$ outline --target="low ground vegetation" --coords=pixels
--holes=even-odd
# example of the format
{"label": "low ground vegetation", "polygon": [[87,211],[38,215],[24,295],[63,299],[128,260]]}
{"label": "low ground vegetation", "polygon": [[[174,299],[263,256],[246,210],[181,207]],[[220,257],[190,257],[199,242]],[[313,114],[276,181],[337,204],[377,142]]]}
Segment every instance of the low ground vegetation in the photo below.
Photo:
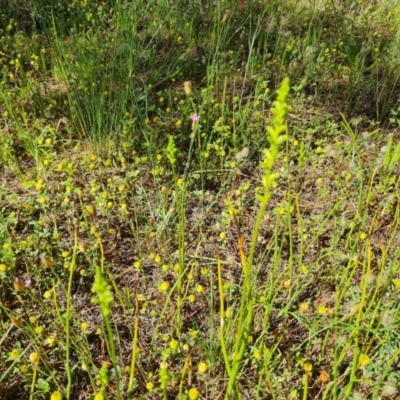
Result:
{"label": "low ground vegetation", "polygon": [[398,1],[173,1],[66,1],[38,0],[30,3],[0,0],[0,125],[0,399],[397,399],[400,377],[399,317],[400,265],[399,194],[400,126],[399,77],[400,5]]}

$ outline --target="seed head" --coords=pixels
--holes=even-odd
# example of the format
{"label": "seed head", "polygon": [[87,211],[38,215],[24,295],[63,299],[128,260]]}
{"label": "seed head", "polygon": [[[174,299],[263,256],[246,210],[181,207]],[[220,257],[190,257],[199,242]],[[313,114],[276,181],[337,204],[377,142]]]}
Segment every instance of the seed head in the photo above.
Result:
{"label": "seed head", "polygon": [[193,94],[192,86],[192,82],[190,81],[185,81],[184,84],[184,90],[186,95],[188,96],[192,96]]}

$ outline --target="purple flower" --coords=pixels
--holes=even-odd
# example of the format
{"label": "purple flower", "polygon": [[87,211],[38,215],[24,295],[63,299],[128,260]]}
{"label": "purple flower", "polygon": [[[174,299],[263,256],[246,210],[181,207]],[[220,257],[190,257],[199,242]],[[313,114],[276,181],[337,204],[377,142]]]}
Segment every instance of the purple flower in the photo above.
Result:
{"label": "purple flower", "polygon": [[25,288],[27,288],[31,285],[31,281],[32,280],[28,279],[24,281],[22,278],[18,277],[15,277],[14,282],[14,289],[18,292],[23,292]]}
{"label": "purple flower", "polygon": [[190,119],[194,122],[198,122],[200,120],[200,116],[196,114],[191,114]]}

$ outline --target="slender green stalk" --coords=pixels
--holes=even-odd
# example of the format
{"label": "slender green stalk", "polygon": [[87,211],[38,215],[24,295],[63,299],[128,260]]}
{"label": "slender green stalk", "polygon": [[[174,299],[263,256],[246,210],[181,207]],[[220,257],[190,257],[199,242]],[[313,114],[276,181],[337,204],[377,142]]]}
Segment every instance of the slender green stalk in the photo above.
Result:
{"label": "slender green stalk", "polygon": [[40,354],[39,354],[36,361],[34,362],[32,378],[30,391],[30,395],[29,400],[33,400],[34,398],[34,394],[36,382],[37,374],[39,367],[40,358]]}
{"label": "slender green stalk", "polygon": [[309,373],[307,372],[306,371],[303,377],[303,395],[302,399],[305,400],[309,399],[308,398],[308,394],[309,380]]}
{"label": "slender green stalk", "polygon": [[363,274],[363,281],[361,295],[360,306],[358,310],[355,325],[353,328],[352,335],[354,342],[354,348],[351,371],[350,375],[349,382],[345,389],[345,395],[350,396],[352,392],[353,386],[356,380],[356,373],[359,367],[360,345],[359,341],[360,329],[362,321],[361,319],[363,314],[363,308],[366,302],[368,279],[371,269],[371,247],[368,239],[366,245],[367,257],[367,261],[365,265],[363,264],[364,269]]}
{"label": "slender green stalk", "polygon": [[258,235],[264,215],[267,206],[271,196],[270,190],[273,183],[277,178],[278,174],[272,172],[276,159],[278,158],[280,145],[286,140],[286,135],[280,135],[286,131],[285,118],[288,110],[287,99],[289,91],[289,81],[286,77],[278,90],[278,97],[272,110],[273,118],[273,127],[267,128],[269,134],[268,139],[270,145],[269,149],[264,149],[264,159],[261,164],[264,170],[264,174],[262,180],[264,190],[263,194],[257,196],[260,206],[253,231],[249,256],[246,258],[244,247],[244,238],[240,236],[238,242],[243,272],[243,289],[240,304],[238,325],[232,358],[231,370],[228,373],[229,377],[225,399],[230,400],[235,388],[237,377],[242,359],[248,344],[248,337],[250,333],[253,321],[253,314],[252,269],[257,243]]}
{"label": "slender green stalk", "polygon": [[[183,276],[185,268],[185,244],[184,246],[185,238],[185,179],[177,179],[175,168],[176,162],[176,154],[177,150],[175,144],[173,136],[170,136],[167,148],[167,157],[169,160],[172,168],[175,184],[175,196],[176,206],[178,209],[178,263],[179,267],[178,271],[177,290],[178,292],[176,317],[177,319],[176,333],[177,337],[180,337],[182,322],[181,310],[183,303]],[[186,165],[185,174],[187,173],[189,162],[189,157]],[[191,145],[193,142],[192,138]]]}
{"label": "slender green stalk", "polygon": [[[96,271],[95,280],[91,291],[98,296],[92,299],[93,302],[99,304],[103,322],[105,326],[105,339],[107,350],[114,368],[116,380],[117,399],[121,399],[121,391],[119,367],[117,361],[114,338],[109,316],[110,314],[113,301],[113,296],[110,288],[102,272],[102,267],[97,266]],[[99,234],[97,236],[98,242],[101,242]],[[104,261],[103,259],[102,264],[103,266]]]}
{"label": "slender green stalk", "polygon": [[182,399],[182,395],[184,382],[184,379],[188,370],[189,370],[191,357],[191,352],[189,352],[185,360],[184,366],[183,366],[180,379],[179,390],[178,400]]}
{"label": "slender green stalk", "polygon": [[[74,245],[73,249],[72,258],[69,268],[69,275],[67,293],[67,308],[65,321],[66,341],[66,352],[65,367],[67,374],[67,382],[66,395],[67,399],[71,399],[70,398],[72,383],[72,377],[70,365],[70,343],[71,337],[70,326],[70,322],[72,314],[72,294],[71,296],[72,291],[73,275],[75,269],[76,263],[76,257],[78,246],[78,231],[75,227],[74,234]],[[55,299],[55,291],[53,294]]]}
{"label": "slender green stalk", "polygon": [[0,341],[0,348],[3,342],[7,337],[11,331],[13,329],[14,325],[11,321],[10,324],[8,328],[1,338]]}
{"label": "slender green stalk", "polygon": [[177,337],[181,337],[180,336],[182,324],[182,320],[183,292],[183,276],[185,268],[185,189],[185,181],[180,182],[176,181],[175,187],[175,191],[177,200],[178,216],[178,248],[179,258],[178,263],[179,267],[178,274],[178,288],[177,311],[177,322],[176,333]]}
{"label": "slender green stalk", "polygon": [[223,285],[222,281],[222,277],[221,264],[219,254],[217,257],[218,279],[218,284],[220,300],[220,343],[224,361],[227,372],[230,377],[231,373],[231,369],[227,352],[226,347],[224,335],[224,321],[225,317],[224,302]]}
{"label": "slender green stalk", "polygon": [[135,374],[135,369],[137,353],[138,334],[139,328],[139,307],[138,294],[136,291],[135,296],[135,314],[134,331],[134,335],[132,349],[132,355],[130,371],[130,375],[128,387],[128,393],[132,393]]}

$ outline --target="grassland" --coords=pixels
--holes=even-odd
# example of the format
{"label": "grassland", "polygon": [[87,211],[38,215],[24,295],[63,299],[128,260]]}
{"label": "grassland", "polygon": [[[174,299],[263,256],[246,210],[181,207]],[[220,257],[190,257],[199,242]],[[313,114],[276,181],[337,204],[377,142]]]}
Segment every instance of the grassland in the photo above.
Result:
{"label": "grassland", "polygon": [[28,2],[0,0],[0,400],[214,399],[395,399],[400,397],[400,271],[399,188],[400,134],[400,2],[396,0],[369,1],[283,0],[214,1],[40,0]]}

